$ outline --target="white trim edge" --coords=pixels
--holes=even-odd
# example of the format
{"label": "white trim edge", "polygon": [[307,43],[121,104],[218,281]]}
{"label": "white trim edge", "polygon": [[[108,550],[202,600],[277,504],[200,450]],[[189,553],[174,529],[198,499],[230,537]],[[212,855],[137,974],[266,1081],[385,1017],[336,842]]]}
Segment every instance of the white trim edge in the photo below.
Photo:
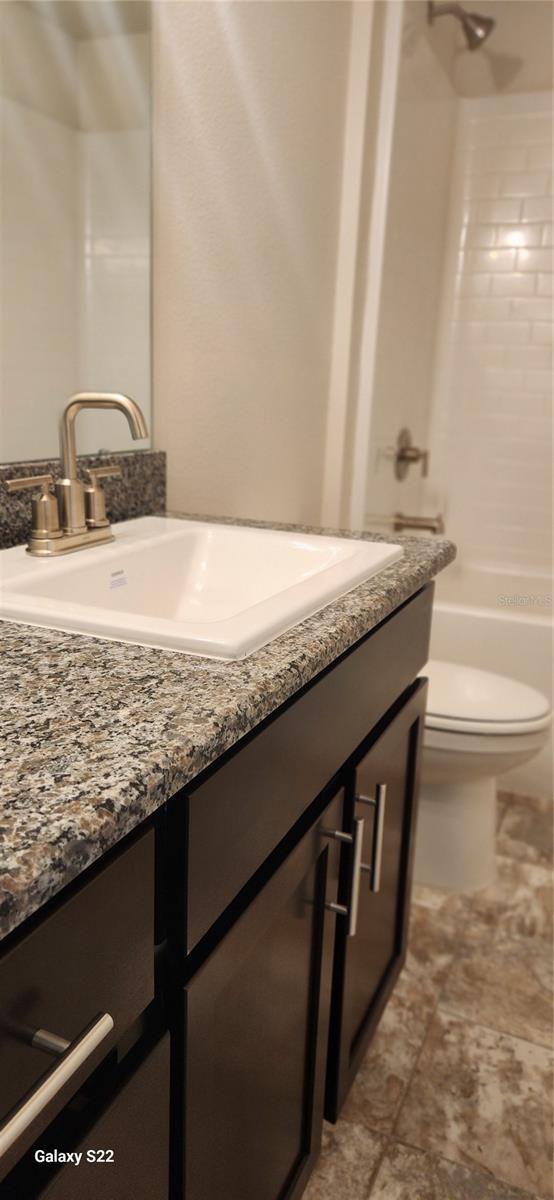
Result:
{"label": "white trim edge", "polygon": [[364,520],[371,416],[374,399],[373,393],[381,294],[391,165],[401,49],[404,8],[403,0],[387,4],[383,56],[383,73],[380,91],[374,184],[367,252],[367,286],[363,318],[358,391],[356,407],[352,480],[348,518],[349,528],[363,528]]}
{"label": "white trim edge", "polygon": [[323,526],[339,524],[343,482],[351,354],[351,346],[364,158],[367,106],[370,69],[374,0],[359,0],[353,6],[345,115],[345,126],[333,322],[333,333],[326,429],[321,516]]}

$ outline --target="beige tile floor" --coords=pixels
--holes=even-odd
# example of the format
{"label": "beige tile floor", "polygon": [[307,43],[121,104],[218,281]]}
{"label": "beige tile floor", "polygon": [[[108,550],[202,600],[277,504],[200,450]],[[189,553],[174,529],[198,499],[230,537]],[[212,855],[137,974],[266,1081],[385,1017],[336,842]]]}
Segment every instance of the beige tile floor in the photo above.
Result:
{"label": "beige tile floor", "polygon": [[452,895],[426,888],[414,888],[408,960],[336,1126],[325,1126],[321,1158],[303,1200],[531,1200],[553,1198],[552,1013],[552,803],[499,794],[497,882],[474,895]]}

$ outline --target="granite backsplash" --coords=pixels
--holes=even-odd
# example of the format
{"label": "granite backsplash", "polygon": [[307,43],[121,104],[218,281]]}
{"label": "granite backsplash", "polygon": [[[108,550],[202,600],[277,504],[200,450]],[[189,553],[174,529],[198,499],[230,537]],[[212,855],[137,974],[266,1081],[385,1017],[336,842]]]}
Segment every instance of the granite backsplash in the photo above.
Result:
{"label": "granite backsplash", "polygon": [[[84,456],[78,458],[78,474],[85,481],[88,467],[113,464],[121,467],[122,476],[104,480],[108,515],[113,523],[166,510],[166,454],[162,451],[141,451]],[[31,495],[29,491],[8,493],[4,485],[5,481],[12,478],[50,473],[57,478],[62,473],[59,459],[44,459],[0,464],[0,550],[28,541],[31,523]]]}

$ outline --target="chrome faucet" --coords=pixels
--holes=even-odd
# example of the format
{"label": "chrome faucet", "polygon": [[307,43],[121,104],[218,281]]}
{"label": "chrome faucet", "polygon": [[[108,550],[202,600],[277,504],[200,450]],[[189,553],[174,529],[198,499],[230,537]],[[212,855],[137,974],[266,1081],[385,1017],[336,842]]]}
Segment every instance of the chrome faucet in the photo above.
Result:
{"label": "chrome faucet", "polygon": [[43,557],[62,554],[114,540],[106,513],[104,491],[98,480],[121,475],[121,467],[109,465],[87,469],[89,482],[86,487],[77,476],[77,461],[75,437],[75,418],[82,409],[117,409],[126,416],[134,440],[148,437],[148,429],[141,409],[131,398],[119,393],[93,393],[83,392],[72,396],[64,409],[60,424],[60,453],[63,476],[55,481],[55,496],[49,488],[54,481],[50,475],[21,478],[7,481],[7,490],[12,492],[29,488],[40,488],[39,493],[33,497],[32,509],[33,515],[31,535],[27,549],[30,554]]}

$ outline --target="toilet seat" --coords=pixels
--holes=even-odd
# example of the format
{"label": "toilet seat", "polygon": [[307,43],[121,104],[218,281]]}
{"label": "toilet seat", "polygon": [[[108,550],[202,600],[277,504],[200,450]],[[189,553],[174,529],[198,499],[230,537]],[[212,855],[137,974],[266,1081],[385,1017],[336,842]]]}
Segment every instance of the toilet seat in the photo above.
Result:
{"label": "toilet seat", "polygon": [[461,664],[430,659],[423,673],[429,678],[429,690],[425,726],[426,730],[479,738],[483,751],[487,737],[517,736],[536,733],[549,727],[552,717],[548,701],[542,693],[524,684],[504,676]]}
{"label": "toilet seat", "polygon": [[439,751],[443,753],[486,756],[499,755],[503,750],[513,754],[525,754],[536,750],[541,747],[547,735],[547,729],[543,726],[538,729],[511,732],[507,735],[489,732],[478,732],[468,728],[463,731],[438,728],[425,724],[424,733],[424,745],[427,749]]}

